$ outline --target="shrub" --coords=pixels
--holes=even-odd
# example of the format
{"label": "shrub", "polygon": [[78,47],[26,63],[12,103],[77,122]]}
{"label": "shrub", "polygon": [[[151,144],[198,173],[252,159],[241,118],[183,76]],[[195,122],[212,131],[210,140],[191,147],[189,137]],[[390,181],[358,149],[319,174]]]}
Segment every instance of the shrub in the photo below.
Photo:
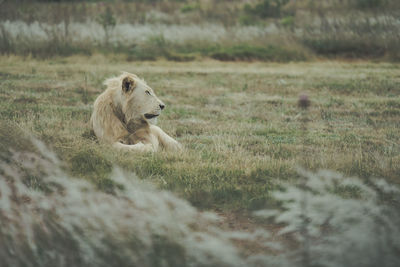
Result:
{"label": "shrub", "polygon": [[357,8],[377,8],[382,6],[387,3],[387,0],[355,0],[355,3],[354,3]]}
{"label": "shrub", "polygon": [[243,44],[229,47],[221,47],[214,51],[209,54],[212,58],[224,61],[245,60],[252,60],[275,61],[283,61],[281,62],[290,61],[296,61],[305,59],[305,55],[300,52],[293,50],[271,45],[265,46],[255,46],[247,45]]}
{"label": "shrub", "polygon": [[290,0],[262,0],[253,6],[249,4],[245,4],[243,8],[244,12],[248,14],[262,18],[276,17],[280,17],[282,12],[282,7],[286,5],[289,1]]}
{"label": "shrub", "polygon": [[288,28],[293,29],[295,25],[295,21],[293,16],[289,16],[285,17],[280,20],[280,24],[285,27]]}
{"label": "shrub", "polygon": [[200,10],[200,5],[198,4],[185,4],[187,5],[183,5],[180,10],[182,13],[186,13],[195,11]]}
{"label": "shrub", "polygon": [[247,26],[252,25],[258,24],[257,23],[258,21],[256,17],[248,14],[243,14],[239,16],[238,20],[239,24]]}

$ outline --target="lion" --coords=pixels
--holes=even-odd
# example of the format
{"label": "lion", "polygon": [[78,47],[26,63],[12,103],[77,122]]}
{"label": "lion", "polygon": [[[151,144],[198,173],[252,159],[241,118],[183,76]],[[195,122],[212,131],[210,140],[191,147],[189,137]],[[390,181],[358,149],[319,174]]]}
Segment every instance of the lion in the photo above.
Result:
{"label": "lion", "polygon": [[159,151],[160,147],[170,151],[180,150],[182,147],[178,142],[168,135],[159,127],[155,125],[156,119],[165,107],[165,104],[157,97],[152,88],[147,85],[146,82],[134,74],[124,72],[120,76],[108,79],[104,83],[107,87],[103,94],[99,95],[94,103],[94,109],[90,121],[92,129],[99,140],[112,144],[115,148],[134,151],[151,152]]}

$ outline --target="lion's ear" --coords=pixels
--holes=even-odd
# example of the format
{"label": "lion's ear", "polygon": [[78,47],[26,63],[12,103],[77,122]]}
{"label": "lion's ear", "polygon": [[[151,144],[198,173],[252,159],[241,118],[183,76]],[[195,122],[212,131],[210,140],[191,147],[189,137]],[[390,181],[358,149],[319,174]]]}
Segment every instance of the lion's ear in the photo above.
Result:
{"label": "lion's ear", "polygon": [[128,76],[129,77],[125,77],[122,82],[122,90],[126,93],[132,91],[135,87],[136,86],[135,81],[134,79]]}

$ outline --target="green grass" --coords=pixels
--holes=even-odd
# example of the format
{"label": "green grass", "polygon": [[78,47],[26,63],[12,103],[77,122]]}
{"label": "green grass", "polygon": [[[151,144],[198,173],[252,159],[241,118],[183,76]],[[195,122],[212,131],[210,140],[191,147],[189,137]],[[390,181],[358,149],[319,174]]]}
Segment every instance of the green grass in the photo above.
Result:
{"label": "green grass", "polygon": [[[171,44],[165,41],[163,37],[156,37],[148,41],[147,45],[137,46],[133,50],[122,46],[115,49],[114,52],[124,54],[128,61],[147,60],[155,60],[163,58],[172,61],[180,62],[193,61],[200,58],[210,58],[222,61],[251,61],[255,60],[262,61],[287,62],[292,61],[302,61],[310,59],[310,55],[302,50],[295,47],[285,47],[269,44],[256,45],[243,43],[234,45],[230,44],[210,44],[206,43],[202,44],[190,44],[181,45]],[[107,48],[102,51],[107,54]]]}
{"label": "green grass", "polygon": [[210,57],[219,60],[225,61],[246,60],[251,60],[274,61],[280,62],[295,61],[306,60],[307,58],[305,54],[301,52],[295,51],[294,49],[284,48],[277,46],[272,45],[264,46],[257,46],[244,44],[242,45],[237,45],[228,47],[224,47],[218,48],[210,53]]}
{"label": "green grass", "polygon": [[[312,169],[327,168],[366,179],[381,177],[398,184],[400,175],[400,139],[399,135],[400,119],[400,64],[362,62],[358,63],[324,62],[304,63],[224,63],[213,61],[171,63],[164,61],[128,63],[118,56],[110,57],[96,55],[91,57],[78,56],[39,61],[31,58],[11,57],[2,57],[0,62],[0,115],[3,120],[16,122],[19,127],[33,134],[46,143],[59,155],[67,172],[93,182],[101,190],[112,193],[115,184],[108,178],[113,166],[119,166],[125,170],[134,172],[142,179],[150,181],[161,188],[173,191],[202,209],[248,210],[272,205],[271,192],[280,189],[282,184],[295,182],[297,177],[295,167],[300,164]],[[159,119],[159,125],[184,145],[185,151],[179,154],[161,152],[156,154],[120,152],[100,143],[91,135],[88,123],[95,98],[104,90],[102,83],[105,78],[118,74],[123,70],[133,72],[144,78],[168,107]],[[307,134],[303,134],[300,110],[297,106],[297,97],[305,91],[313,102],[308,112]],[[344,194],[357,196],[357,192],[346,188]],[[36,183],[36,177],[27,177],[29,183]]]}

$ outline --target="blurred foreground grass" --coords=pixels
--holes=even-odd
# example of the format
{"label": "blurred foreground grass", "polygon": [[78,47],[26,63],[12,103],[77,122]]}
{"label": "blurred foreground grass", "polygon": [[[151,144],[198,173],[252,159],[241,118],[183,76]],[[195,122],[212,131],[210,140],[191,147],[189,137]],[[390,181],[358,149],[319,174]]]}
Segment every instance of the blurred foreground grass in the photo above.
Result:
{"label": "blurred foreground grass", "polygon": [[[92,57],[73,57],[39,61],[29,58],[13,57],[0,57],[0,111],[2,119],[16,122],[23,129],[32,133],[55,150],[64,163],[65,171],[91,181],[107,193],[113,190],[114,183],[108,178],[114,164],[135,172],[140,178],[148,180],[185,198],[198,207],[234,210],[251,209],[272,205],[271,192],[280,188],[281,183],[294,181],[297,176],[294,168],[301,162],[311,169],[325,168],[367,179],[373,177],[382,177],[393,183],[399,183],[400,171],[400,64],[359,62],[352,63],[338,62],[292,63],[287,64],[269,63],[224,63],[213,61],[174,63],[164,61],[128,63],[116,57],[105,57],[96,55]],[[99,143],[90,133],[88,123],[93,102],[104,89],[102,83],[106,77],[116,75],[121,71],[128,71],[142,76],[168,106],[159,120],[159,124],[166,132],[175,137],[185,146],[186,150],[180,154],[159,153],[155,154],[138,154],[118,152],[107,146]],[[303,138],[297,98],[303,91],[308,94],[312,102],[309,112],[308,134]]]}

